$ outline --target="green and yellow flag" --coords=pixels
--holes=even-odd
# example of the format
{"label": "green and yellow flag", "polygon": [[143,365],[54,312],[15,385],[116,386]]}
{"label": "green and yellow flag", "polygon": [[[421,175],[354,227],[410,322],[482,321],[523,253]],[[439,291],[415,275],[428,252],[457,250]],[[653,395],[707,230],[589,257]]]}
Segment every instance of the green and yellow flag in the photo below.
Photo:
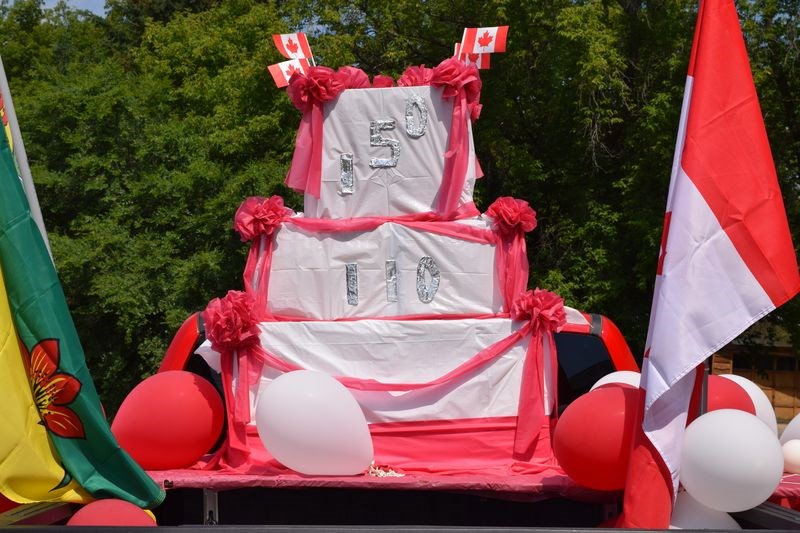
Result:
{"label": "green and yellow flag", "polygon": [[7,135],[3,133],[0,137],[0,296],[0,488],[0,494],[18,503],[49,501],[85,502],[95,498],[121,498],[144,508],[158,506],[165,494],[115,441],[101,408],[61,286],[40,231],[32,217],[22,182],[17,172]]}

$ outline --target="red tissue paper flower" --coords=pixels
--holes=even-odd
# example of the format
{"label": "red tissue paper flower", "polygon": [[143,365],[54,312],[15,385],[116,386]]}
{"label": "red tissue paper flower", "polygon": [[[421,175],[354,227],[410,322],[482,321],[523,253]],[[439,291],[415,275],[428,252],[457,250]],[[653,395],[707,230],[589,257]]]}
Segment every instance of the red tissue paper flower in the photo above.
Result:
{"label": "red tissue paper flower", "polygon": [[254,311],[254,302],[252,296],[244,292],[230,290],[224,298],[216,298],[211,301],[201,315],[205,325],[206,335],[210,342],[213,349],[220,353],[231,352],[252,346],[259,342],[259,320]]}
{"label": "red tissue paper flower", "polygon": [[443,97],[448,98],[456,95],[463,91],[470,111],[470,116],[473,121],[477,119],[480,113],[481,107],[479,103],[482,84],[477,67],[473,64],[467,65],[462,61],[451,57],[443,61],[433,69],[433,74],[430,85],[444,88]]}
{"label": "red tissue paper flower", "polygon": [[365,72],[358,68],[350,66],[342,66],[337,70],[336,75],[337,80],[343,85],[344,89],[361,88],[370,88],[370,83],[369,78]]}
{"label": "red tissue paper flower", "polygon": [[394,86],[394,81],[392,77],[387,75],[379,74],[373,77],[372,87],[377,88],[388,88]]}
{"label": "red tissue paper flower", "polygon": [[285,220],[293,215],[293,211],[289,208],[284,206],[283,200],[280,196],[274,195],[268,198],[258,197],[247,198],[240,206],[235,215],[234,228],[240,235],[243,243],[262,235],[271,235],[278,229]]}
{"label": "red tissue paper flower", "polygon": [[288,96],[297,109],[303,112],[309,111],[314,104],[319,104],[333,100],[346,88],[342,83],[339,75],[332,69],[322,66],[309,67],[307,75],[298,71],[291,76],[287,90]]}
{"label": "red tissue paper flower", "polygon": [[421,86],[430,86],[434,71],[430,68],[426,68],[424,65],[408,67],[397,81],[397,85],[402,87]]}
{"label": "red tissue paper flower", "polygon": [[517,320],[529,320],[532,325],[534,332],[543,333],[549,331],[558,332],[566,323],[566,314],[562,297],[552,292],[538,288],[533,290],[529,290],[519,296],[512,305],[511,316]]}
{"label": "red tissue paper flower", "polygon": [[500,197],[491,204],[486,214],[493,218],[496,226],[501,234],[506,235],[520,231],[525,232],[529,232],[536,228],[537,224],[536,213],[530,206],[527,201],[522,200],[511,197]]}
{"label": "red tissue paper flower", "polygon": [[83,424],[78,414],[67,406],[75,400],[81,389],[81,383],[76,377],[58,370],[60,359],[59,342],[55,339],[45,339],[36,344],[29,355],[23,346],[23,353],[35,404],[41,416],[43,425],[53,434],[66,438],[85,438],[85,432]]}

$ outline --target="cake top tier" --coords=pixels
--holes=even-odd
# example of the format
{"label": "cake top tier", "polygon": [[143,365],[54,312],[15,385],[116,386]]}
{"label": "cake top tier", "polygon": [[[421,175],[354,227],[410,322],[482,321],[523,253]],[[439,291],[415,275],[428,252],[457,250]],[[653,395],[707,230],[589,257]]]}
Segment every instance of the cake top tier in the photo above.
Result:
{"label": "cake top tier", "polygon": [[411,67],[398,79],[396,88],[388,76],[376,76],[372,85],[364,71],[351,67],[342,67],[337,71],[324,67],[312,67],[307,74],[294,74],[288,88],[288,96],[303,115],[298,131],[295,151],[287,180],[289,186],[305,194],[305,215],[318,218],[387,217],[427,214],[443,220],[478,214],[472,202],[473,183],[481,173],[475,157],[471,123],[480,113],[480,79],[476,68],[452,58],[433,68]]}

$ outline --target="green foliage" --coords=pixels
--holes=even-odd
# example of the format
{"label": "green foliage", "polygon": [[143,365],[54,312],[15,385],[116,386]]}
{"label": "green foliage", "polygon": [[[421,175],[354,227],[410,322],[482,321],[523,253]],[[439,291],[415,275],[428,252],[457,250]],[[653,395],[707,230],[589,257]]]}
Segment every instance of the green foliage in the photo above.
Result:
{"label": "green foliage", "polygon": [[[282,59],[271,44],[271,34],[300,30],[309,34],[317,63],[335,67],[353,63],[369,73],[398,75],[410,64],[434,65],[451,54],[465,27],[510,24],[508,52],[492,56],[492,69],[483,72],[482,116],[475,126],[475,143],[484,173],[475,197],[484,210],[499,195],[527,199],[538,212],[539,228],[528,238],[532,285],[556,290],[573,306],[613,317],[639,354],[646,332],[667,189],[696,10],[695,1],[571,0],[300,1],[210,0],[201,1],[109,0],[107,18],[67,8],[43,9],[41,0],[0,1],[0,45],[57,264],[91,367],[110,413],[138,381],[155,370],[175,330],[187,316],[227,290],[240,287],[246,249],[231,229],[234,210],[247,196],[281,194],[298,211],[302,200],[283,186],[300,115],[275,87],[265,67]],[[738,3],[795,242],[800,244],[800,46],[800,0],[747,0]],[[800,340],[800,303],[790,302],[773,319]]]}

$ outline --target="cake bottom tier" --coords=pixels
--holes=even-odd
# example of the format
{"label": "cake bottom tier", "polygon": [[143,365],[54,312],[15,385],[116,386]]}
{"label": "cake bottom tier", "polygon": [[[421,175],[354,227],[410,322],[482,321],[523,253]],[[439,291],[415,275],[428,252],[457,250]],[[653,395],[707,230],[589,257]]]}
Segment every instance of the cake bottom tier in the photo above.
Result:
{"label": "cake bottom tier", "polygon": [[[507,475],[559,470],[551,452],[551,417],[544,417],[532,455],[521,460],[513,454],[523,369],[531,337],[517,334],[524,324],[503,318],[452,320],[368,320],[337,322],[265,322],[260,325],[261,348],[273,359],[295,368],[319,371],[338,378],[347,385],[364,413],[373,442],[376,463],[398,472]],[[281,468],[269,455],[259,441],[254,422],[255,405],[266,387],[286,370],[267,363],[249,384],[251,422],[247,427],[251,466],[262,469]],[[551,377],[546,363],[542,368],[544,413],[551,414],[554,395]],[[220,369],[220,356],[206,343],[197,350],[215,371]],[[240,378],[234,369],[233,388],[238,389]],[[544,360],[554,355],[545,349]]]}

